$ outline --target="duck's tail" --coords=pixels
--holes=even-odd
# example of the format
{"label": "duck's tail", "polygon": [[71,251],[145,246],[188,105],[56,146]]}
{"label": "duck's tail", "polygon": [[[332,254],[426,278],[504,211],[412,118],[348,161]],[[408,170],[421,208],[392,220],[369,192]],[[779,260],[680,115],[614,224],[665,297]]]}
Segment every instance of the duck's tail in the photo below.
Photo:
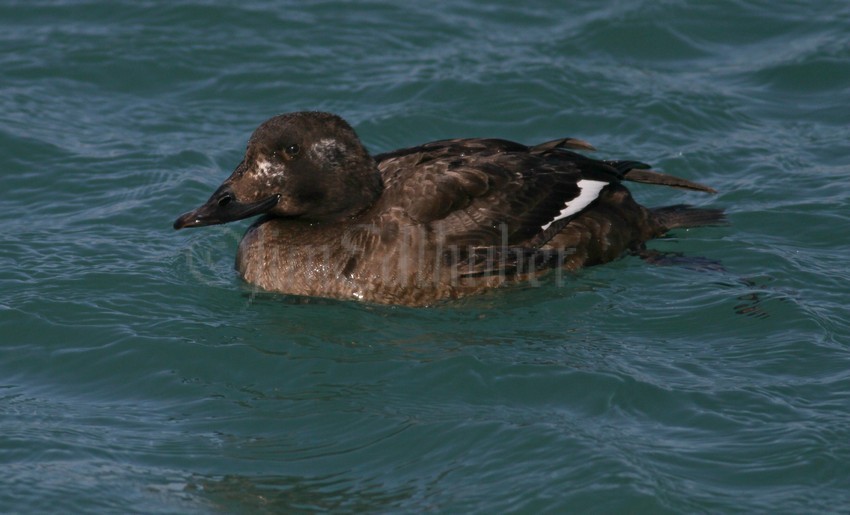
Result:
{"label": "duck's tail", "polygon": [[705,192],[713,194],[717,193],[716,190],[708,186],[670,175],[658,172],[650,169],[649,165],[634,161],[615,161],[607,163],[616,168],[622,175],[623,179],[634,182],[658,185],[662,185],[671,187]]}
{"label": "duck's tail", "polygon": [[654,208],[650,210],[655,220],[665,231],[671,229],[718,225],[727,225],[728,222],[722,209],[718,209],[696,208],[688,205],[681,204],[676,205]]}
{"label": "duck's tail", "polygon": [[[657,208],[650,210],[655,220],[664,231],[676,228],[682,228],[717,225],[724,225],[728,223],[723,210],[717,209],[695,208],[691,206],[681,204]],[[606,163],[618,170],[623,179],[635,182],[658,185],[704,192],[714,194],[716,190],[708,186],[670,175],[661,173],[650,169],[649,165],[635,161],[610,161]]]}

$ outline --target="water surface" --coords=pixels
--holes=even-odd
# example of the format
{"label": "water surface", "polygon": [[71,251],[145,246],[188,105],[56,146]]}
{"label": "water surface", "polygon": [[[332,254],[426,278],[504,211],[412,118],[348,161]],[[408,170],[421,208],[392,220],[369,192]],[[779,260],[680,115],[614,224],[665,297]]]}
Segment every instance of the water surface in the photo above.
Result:
{"label": "water surface", "polygon": [[[398,512],[844,512],[850,504],[850,272],[850,181],[850,9],[845,2],[554,2],[531,3],[459,1],[400,6],[390,2],[97,2],[55,0],[0,4],[0,167],[2,171],[0,275],[0,512],[156,512],[160,513],[341,511]],[[714,197],[641,185],[630,188],[645,206],[686,203],[727,209],[732,226],[678,231],[650,246],[722,263],[718,267],[652,266],[632,257],[581,272],[560,284],[520,288],[430,309],[379,307],[332,301],[311,302],[258,292],[241,283],[231,266],[245,223],[176,233],[169,228],[176,215],[200,203],[238,163],[251,130],[273,114],[302,109],[332,110],[350,120],[372,153],[452,136],[495,136],[533,143],[570,135],[593,142],[602,157],[638,159],[720,190]]]}

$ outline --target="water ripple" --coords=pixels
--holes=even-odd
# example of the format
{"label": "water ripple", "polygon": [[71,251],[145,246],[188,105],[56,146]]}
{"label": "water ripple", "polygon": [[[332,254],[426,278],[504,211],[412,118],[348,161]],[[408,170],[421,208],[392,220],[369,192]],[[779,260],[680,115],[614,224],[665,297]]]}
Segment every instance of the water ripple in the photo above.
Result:
{"label": "water ripple", "polygon": [[[573,3],[563,6],[461,0],[400,7],[386,2],[282,4],[259,0],[228,4],[189,1],[96,3],[50,0],[1,5],[0,167],[5,171],[0,259],[0,404],[1,506],[8,509],[89,511],[204,512],[215,511],[504,511],[765,512],[833,511],[848,503],[848,396],[847,227],[848,63],[850,9],[844,3],[698,2]],[[671,266],[652,266],[633,256],[554,281],[426,310],[369,306],[262,294],[238,281],[232,258],[245,224],[174,233],[169,226],[177,214],[201,202],[238,163],[252,128],[272,114],[297,109],[328,109],[348,117],[374,153],[447,136],[499,136],[530,143],[568,135],[593,141],[601,157],[634,158],[719,188],[715,198],[635,185],[634,195],[647,206],[684,203],[725,207],[732,226],[676,232],[649,247],[685,256]]]}

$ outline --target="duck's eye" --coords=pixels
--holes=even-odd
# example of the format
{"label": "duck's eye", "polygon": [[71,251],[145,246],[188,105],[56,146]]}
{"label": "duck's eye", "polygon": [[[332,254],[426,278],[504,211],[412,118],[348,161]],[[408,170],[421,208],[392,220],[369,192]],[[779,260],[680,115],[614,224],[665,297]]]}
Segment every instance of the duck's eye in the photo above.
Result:
{"label": "duck's eye", "polygon": [[287,146],[284,150],[285,154],[289,157],[291,158],[297,156],[300,152],[300,146],[296,144],[292,144]]}

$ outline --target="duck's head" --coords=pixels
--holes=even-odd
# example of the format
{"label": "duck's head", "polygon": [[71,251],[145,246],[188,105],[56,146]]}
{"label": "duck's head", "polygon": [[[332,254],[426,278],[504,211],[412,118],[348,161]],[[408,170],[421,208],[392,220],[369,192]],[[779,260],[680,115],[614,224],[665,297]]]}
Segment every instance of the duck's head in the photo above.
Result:
{"label": "duck's head", "polygon": [[263,123],[255,130],[248,143],[245,157],[235,170],[202,206],[179,217],[174,223],[174,229],[220,224],[261,214],[283,217],[297,217],[313,221],[336,221],[352,216],[369,206],[380,195],[383,185],[374,161],[365,149],[352,128],[341,118],[333,114],[314,112],[300,112],[276,116]]}

